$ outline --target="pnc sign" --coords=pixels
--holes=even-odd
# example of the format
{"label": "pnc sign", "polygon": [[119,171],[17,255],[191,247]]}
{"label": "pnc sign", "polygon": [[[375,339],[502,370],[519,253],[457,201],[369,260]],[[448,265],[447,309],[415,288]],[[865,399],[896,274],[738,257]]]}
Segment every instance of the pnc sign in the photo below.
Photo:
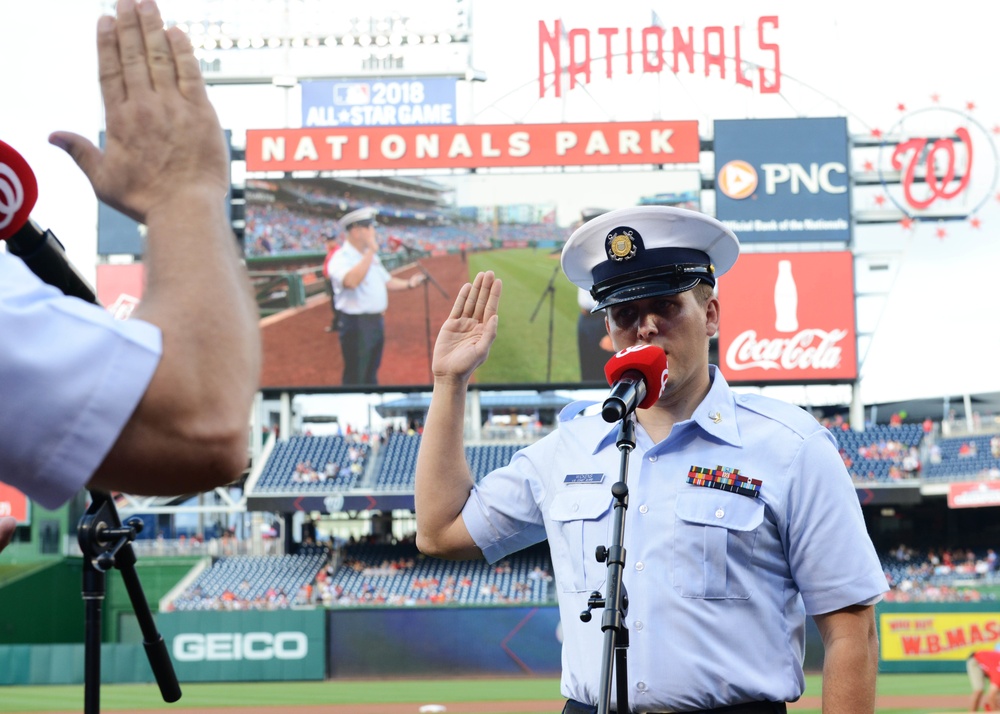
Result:
{"label": "pnc sign", "polygon": [[850,237],[849,149],[846,118],[811,119],[721,120],[714,123],[717,218],[737,233],[744,242],[848,241]]}
{"label": "pnc sign", "polygon": [[849,251],[802,253],[745,253],[719,283],[719,294],[725,307],[719,334],[719,365],[729,383],[793,382],[842,382],[856,380],[857,370],[853,258]]}

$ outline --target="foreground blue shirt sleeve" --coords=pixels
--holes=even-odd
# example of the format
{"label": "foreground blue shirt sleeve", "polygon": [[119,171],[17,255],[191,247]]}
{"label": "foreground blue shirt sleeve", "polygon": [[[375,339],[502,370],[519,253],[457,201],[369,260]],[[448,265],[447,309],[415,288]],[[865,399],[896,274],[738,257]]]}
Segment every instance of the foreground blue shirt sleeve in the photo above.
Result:
{"label": "foreground blue shirt sleeve", "polygon": [[84,487],[108,453],[142,397],[157,366],[161,352],[161,333],[154,325],[137,320],[118,322],[104,309],[67,296],[38,280],[18,258],[0,252],[0,478],[46,508],[57,508]]}

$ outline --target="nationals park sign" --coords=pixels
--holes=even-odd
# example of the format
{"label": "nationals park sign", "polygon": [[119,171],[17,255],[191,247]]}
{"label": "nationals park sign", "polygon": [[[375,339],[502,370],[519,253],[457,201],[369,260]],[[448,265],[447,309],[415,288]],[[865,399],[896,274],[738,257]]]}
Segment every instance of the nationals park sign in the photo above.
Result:
{"label": "nationals park sign", "polygon": [[441,126],[362,127],[247,130],[246,167],[248,171],[312,171],[561,166],[659,164],[694,164],[699,162],[699,141],[697,120],[677,121]]}

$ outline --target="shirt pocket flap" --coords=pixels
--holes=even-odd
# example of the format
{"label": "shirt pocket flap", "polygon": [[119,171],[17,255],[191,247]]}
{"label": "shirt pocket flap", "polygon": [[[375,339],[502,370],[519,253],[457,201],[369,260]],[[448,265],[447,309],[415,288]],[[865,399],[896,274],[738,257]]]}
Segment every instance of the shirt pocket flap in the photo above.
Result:
{"label": "shirt pocket flap", "polygon": [[695,492],[681,493],[678,497],[675,508],[676,515],[686,522],[708,526],[722,527],[736,531],[752,531],[762,524],[764,515],[764,505],[760,500],[713,489],[707,493]]}
{"label": "shirt pocket flap", "polygon": [[613,498],[609,489],[596,490],[564,491],[554,496],[549,509],[549,515],[553,521],[562,522],[581,520],[598,520],[609,511]]}

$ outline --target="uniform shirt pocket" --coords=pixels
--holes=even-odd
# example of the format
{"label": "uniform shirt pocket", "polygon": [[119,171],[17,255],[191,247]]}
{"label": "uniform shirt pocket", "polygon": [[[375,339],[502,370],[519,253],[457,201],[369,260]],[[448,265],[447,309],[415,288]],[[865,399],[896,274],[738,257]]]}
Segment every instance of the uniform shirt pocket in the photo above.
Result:
{"label": "uniform shirt pocket", "polygon": [[675,508],[675,535],[673,541],[673,585],[682,597],[714,599],[748,599],[753,591],[753,574],[751,565],[758,528],[764,520],[764,504],[759,500],[715,489],[699,488],[679,493]]}
{"label": "uniform shirt pocket", "polygon": [[611,519],[608,518],[613,500],[610,489],[594,489],[566,490],[554,496],[549,508],[549,515],[554,524],[555,538],[550,538],[553,557],[565,559],[562,575],[557,577],[563,592],[580,592],[598,590],[606,577],[607,564],[597,562],[595,554],[598,545],[609,545],[608,539]]}

